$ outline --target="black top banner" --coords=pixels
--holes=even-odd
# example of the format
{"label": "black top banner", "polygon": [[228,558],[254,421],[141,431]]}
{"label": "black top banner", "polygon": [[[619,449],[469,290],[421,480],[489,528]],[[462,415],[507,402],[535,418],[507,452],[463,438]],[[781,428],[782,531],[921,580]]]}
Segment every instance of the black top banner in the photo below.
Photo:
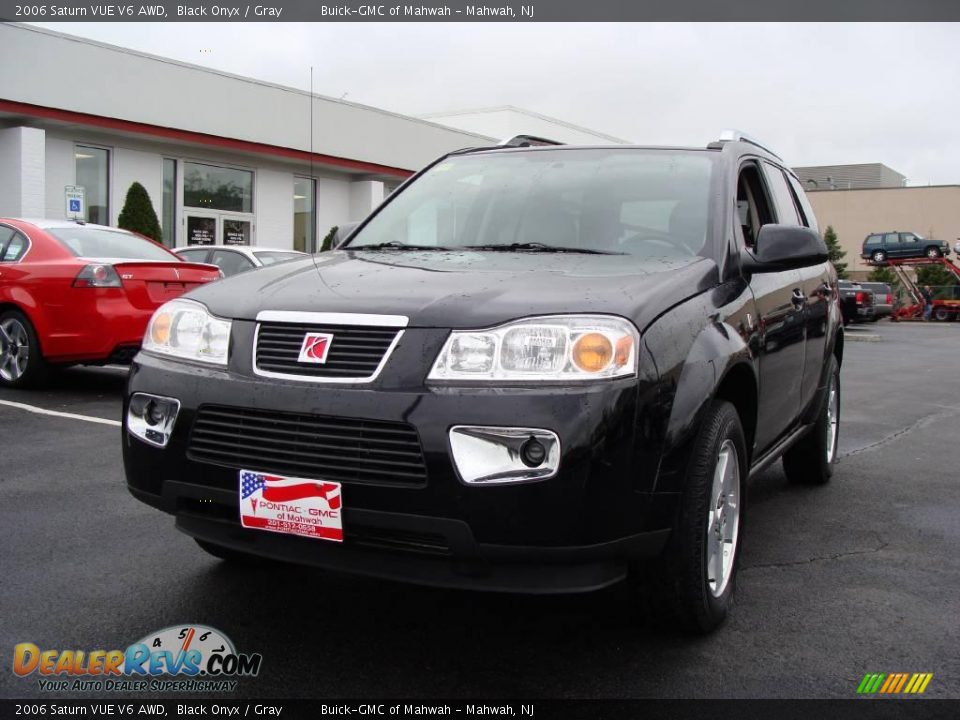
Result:
{"label": "black top banner", "polygon": [[960,21],[960,3],[956,0],[717,0],[526,0],[522,2],[471,2],[424,0],[416,3],[297,0],[269,0],[264,4],[193,2],[99,3],[88,0],[0,0],[0,20],[34,22],[54,21],[103,22],[514,22],[707,21]]}

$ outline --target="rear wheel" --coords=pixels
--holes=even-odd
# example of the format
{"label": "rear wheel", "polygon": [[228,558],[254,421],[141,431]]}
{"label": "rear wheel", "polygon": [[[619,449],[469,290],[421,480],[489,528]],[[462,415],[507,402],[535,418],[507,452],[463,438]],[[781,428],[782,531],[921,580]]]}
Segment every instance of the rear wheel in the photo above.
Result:
{"label": "rear wheel", "polygon": [[695,444],[688,468],[678,526],[663,557],[657,564],[658,587],[653,588],[656,607],[660,615],[670,615],[685,631],[703,634],[712,631],[724,621],[732,604],[739,552],[747,470],[745,439],[739,416],[733,405],[725,401],[714,401],[708,411]]}
{"label": "rear wheel", "polygon": [[799,484],[819,485],[826,484],[830,479],[836,462],[839,436],[840,406],[841,395],[840,388],[839,365],[832,354],[829,360],[828,381],[816,422],[812,430],[800,441],[793,446],[783,457],[783,465],[788,481]]}
{"label": "rear wheel", "polygon": [[934,308],[932,315],[938,321],[944,322],[950,320],[953,313],[947,308],[943,306]]}
{"label": "rear wheel", "polygon": [[8,310],[0,315],[0,385],[8,387],[20,388],[40,385],[47,375],[47,365],[42,356],[39,341],[33,326],[24,314],[16,310]]}
{"label": "rear wheel", "polygon": [[927,248],[926,252],[926,256],[931,259],[936,259],[941,257],[941,252],[939,248],[931,246],[931,247]]}
{"label": "rear wheel", "polygon": [[872,258],[873,262],[878,263],[884,263],[886,259],[886,253],[881,250],[877,250],[872,254]]}

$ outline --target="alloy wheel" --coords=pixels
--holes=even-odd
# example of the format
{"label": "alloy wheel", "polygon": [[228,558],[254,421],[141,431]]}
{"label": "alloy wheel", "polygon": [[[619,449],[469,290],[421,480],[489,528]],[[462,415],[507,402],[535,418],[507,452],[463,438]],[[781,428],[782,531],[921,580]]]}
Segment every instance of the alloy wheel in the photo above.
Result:
{"label": "alloy wheel", "polygon": [[836,385],[836,379],[835,376],[831,378],[828,390],[827,407],[827,426],[826,459],[828,464],[833,462],[836,456],[839,425],[839,397]]}
{"label": "alloy wheel", "polygon": [[737,450],[733,440],[727,439],[722,444],[717,455],[706,528],[706,568],[708,584],[711,594],[715,597],[720,597],[726,589],[731,576],[737,547],[740,519],[740,464]]}
{"label": "alloy wheel", "polygon": [[26,328],[21,321],[14,317],[6,320],[0,324],[0,377],[9,382],[15,382],[23,376],[27,369],[29,361],[29,338]]}

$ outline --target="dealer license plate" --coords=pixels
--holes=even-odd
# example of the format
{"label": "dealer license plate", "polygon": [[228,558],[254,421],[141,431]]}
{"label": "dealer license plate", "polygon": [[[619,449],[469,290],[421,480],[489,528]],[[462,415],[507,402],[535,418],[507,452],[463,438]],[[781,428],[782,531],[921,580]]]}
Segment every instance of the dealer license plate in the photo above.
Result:
{"label": "dealer license plate", "polygon": [[243,527],[308,537],[339,542],[343,542],[341,483],[276,475],[248,470],[240,470],[239,478],[240,518]]}

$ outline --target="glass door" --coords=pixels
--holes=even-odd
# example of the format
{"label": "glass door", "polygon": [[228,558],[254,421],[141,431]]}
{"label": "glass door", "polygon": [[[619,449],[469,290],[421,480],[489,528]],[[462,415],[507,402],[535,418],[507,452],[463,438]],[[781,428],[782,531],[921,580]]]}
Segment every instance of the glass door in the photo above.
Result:
{"label": "glass door", "polygon": [[185,214],[187,245],[192,246],[220,245],[249,246],[252,242],[252,232],[253,224],[251,219],[235,217],[221,213],[199,213],[188,210]]}
{"label": "glass door", "polygon": [[192,246],[200,245],[200,246],[216,244],[218,235],[218,219],[216,214],[205,214],[185,213],[186,233],[187,245]]}
{"label": "glass door", "polygon": [[251,220],[221,216],[221,243],[225,245],[235,245],[249,246],[251,243],[251,233],[252,225]]}

